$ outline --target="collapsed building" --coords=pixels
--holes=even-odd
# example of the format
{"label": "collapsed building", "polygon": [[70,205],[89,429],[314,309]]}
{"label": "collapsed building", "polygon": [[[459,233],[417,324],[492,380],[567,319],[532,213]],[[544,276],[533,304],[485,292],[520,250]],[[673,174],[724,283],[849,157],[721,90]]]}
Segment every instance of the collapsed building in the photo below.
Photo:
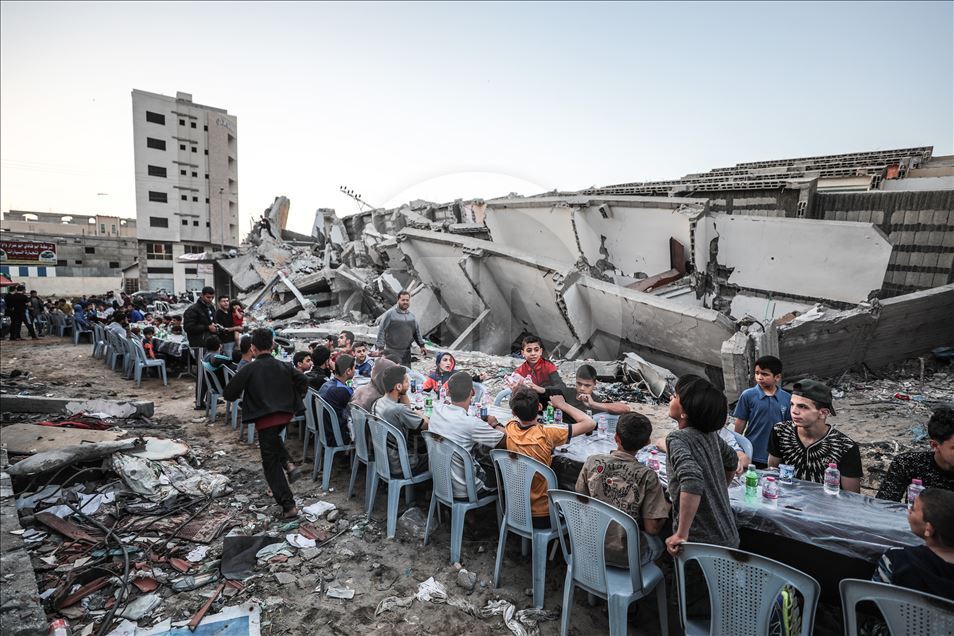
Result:
{"label": "collapsed building", "polygon": [[860,364],[876,367],[952,343],[954,306],[954,157],[933,157],[931,146],[896,150],[740,164],[670,181],[613,185],[581,191],[435,204],[417,200],[394,210],[374,209],[341,219],[331,209],[318,209],[310,236],[286,231],[290,202],[281,196],[267,209],[241,249],[227,254],[186,255],[215,263],[217,287],[229,286],[258,319],[308,324],[337,318],[367,324],[393,304],[400,289],[409,289],[422,332],[444,347],[507,355],[524,332],[539,334],[554,357],[616,360],[629,351],[676,373],[703,373],[732,394],[748,385],[751,363],[758,354],[775,353],[785,358],[788,377],[836,374]]}

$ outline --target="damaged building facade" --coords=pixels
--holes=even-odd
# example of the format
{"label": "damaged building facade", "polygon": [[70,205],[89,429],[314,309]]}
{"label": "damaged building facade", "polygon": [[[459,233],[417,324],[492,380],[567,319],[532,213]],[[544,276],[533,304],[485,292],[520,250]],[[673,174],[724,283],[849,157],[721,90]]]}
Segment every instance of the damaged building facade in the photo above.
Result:
{"label": "damaged building facade", "polygon": [[435,204],[417,200],[394,210],[374,209],[341,219],[330,209],[317,210],[310,237],[285,230],[291,202],[279,196],[238,251],[181,257],[215,263],[217,287],[231,286],[256,318],[306,325],[335,318],[369,324],[393,303],[399,290],[408,288],[423,333],[445,347],[508,355],[524,332],[540,334],[553,357],[616,360],[630,351],[675,373],[704,373],[732,394],[748,385],[752,360],[761,353],[782,354],[788,377],[837,373],[860,363],[875,367],[951,344],[950,315],[954,315],[954,157],[933,157],[931,147],[742,164],[665,182],[623,184],[581,191]]}

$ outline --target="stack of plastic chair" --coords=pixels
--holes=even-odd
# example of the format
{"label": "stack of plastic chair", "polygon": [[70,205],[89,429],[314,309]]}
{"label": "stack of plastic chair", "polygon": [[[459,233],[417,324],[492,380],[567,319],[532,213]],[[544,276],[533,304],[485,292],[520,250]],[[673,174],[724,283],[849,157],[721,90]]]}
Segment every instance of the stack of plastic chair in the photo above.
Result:
{"label": "stack of plastic chair", "polygon": [[[401,489],[432,479],[429,469],[416,475],[411,472],[406,440],[401,431],[389,423],[378,417],[369,414],[367,420],[370,430],[375,459],[376,478],[372,480],[368,517],[370,519],[377,491],[378,482],[383,481],[387,484],[388,490],[387,521],[387,537],[392,539],[395,535]],[[400,460],[401,476],[392,476],[388,459],[388,437],[393,438]]]}
{"label": "stack of plastic chair", "polygon": [[73,325],[73,339],[74,345],[78,345],[80,338],[84,335],[88,335],[95,346],[95,340],[94,331],[90,328],[82,329],[74,320]]}
{"label": "stack of plastic chair", "polygon": [[165,360],[159,359],[149,359],[146,355],[144,348],[141,342],[137,340],[132,340],[128,342],[134,354],[132,357],[134,368],[134,374],[137,387],[141,385],[141,380],[144,370],[151,368],[157,368],[161,375],[164,385],[168,386],[168,382],[166,370]]}
{"label": "stack of plastic chair", "polygon": [[[656,591],[661,634],[669,634],[665,580],[662,571],[653,563],[640,565],[640,531],[634,519],[621,510],[599,500],[569,491],[549,490],[548,495],[560,524],[566,528],[569,550],[561,532],[560,540],[567,566],[561,622],[561,636],[568,635],[574,588],[579,587],[589,593],[607,600],[611,636],[627,634],[627,611],[632,603]],[[619,524],[626,533],[628,568],[607,566],[605,559],[606,532],[612,522]]]}
{"label": "stack of plastic chair", "polygon": [[892,636],[912,635],[938,636],[954,634],[954,602],[941,597],[914,590],[877,582],[855,579],[844,579],[839,583],[846,636],[860,636],[856,612],[857,604],[864,601],[871,601],[877,606],[883,617]]}
{"label": "stack of plastic chair", "polygon": [[94,333],[93,338],[93,350],[92,354],[94,358],[100,359],[104,357],[107,348],[107,344],[105,330],[101,324],[97,323],[92,323]]}
{"label": "stack of plastic chair", "polygon": [[[724,634],[769,634],[772,614],[779,595],[786,586],[793,588],[801,594],[803,601],[800,614],[800,627],[797,633],[801,636],[811,635],[821,585],[814,578],[792,567],[756,554],[715,545],[696,543],[684,543],[676,562],[676,571],[681,623],[685,634],[720,636]],[[709,622],[687,618],[685,565],[690,561],[696,561],[701,568],[709,593],[711,615]]]}
{"label": "stack of plastic chair", "polygon": [[492,450],[491,454],[498,477],[498,490],[502,492],[504,513],[502,517],[494,575],[494,587],[498,587],[499,583],[507,537],[510,532],[523,538],[522,550],[526,554],[526,541],[531,543],[533,594],[534,607],[542,608],[544,603],[545,577],[548,543],[558,538],[559,530],[553,508],[550,507],[551,528],[545,529],[533,528],[530,494],[532,480],[537,474],[546,480],[548,489],[558,489],[557,477],[551,468],[540,462],[527,456],[507,450]]}
{"label": "stack of plastic chair", "polygon": [[[468,511],[488,505],[496,503],[498,499],[496,492],[484,495],[478,498],[474,476],[474,462],[470,453],[460,445],[436,434],[424,431],[422,434],[427,445],[430,470],[433,480],[433,488],[424,535],[424,545],[428,543],[432,521],[436,510],[440,519],[438,506],[442,505],[451,509],[451,526],[450,563],[460,563],[460,558],[465,516]],[[466,483],[466,497],[458,499],[454,497],[453,486],[453,473],[455,463],[462,468]],[[498,524],[500,512],[498,507]]]}
{"label": "stack of plastic chair", "polygon": [[[333,408],[319,395],[315,394],[315,400],[317,407],[315,424],[322,449],[322,453],[319,458],[323,466],[322,482],[321,489],[327,491],[329,487],[334,456],[339,453],[346,452],[350,453],[354,448],[354,444],[345,444],[340,422]],[[327,439],[327,432],[324,424],[325,420],[331,424],[333,439]],[[319,461],[314,464],[312,480],[316,480],[319,468]]]}
{"label": "stack of plastic chair", "polygon": [[210,363],[204,361],[200,363],[201,372],[204,373],[204,377],[206,392],[206,417],[210,422],[214,422],[217,416],[218,404],[219,398],[223,396],[224,390],[218,376],[213,369]]}
{"label": "stack of plastic chair", "polygon": [[[244,392],[237,399],[226,403],[226,418],[232,429],[235,430],[238,428],[238,413],[241,406],[242,399]],[[224,374],[227,386],[234,377],[236,372],[232,369],[228,367],[224,367]]]}

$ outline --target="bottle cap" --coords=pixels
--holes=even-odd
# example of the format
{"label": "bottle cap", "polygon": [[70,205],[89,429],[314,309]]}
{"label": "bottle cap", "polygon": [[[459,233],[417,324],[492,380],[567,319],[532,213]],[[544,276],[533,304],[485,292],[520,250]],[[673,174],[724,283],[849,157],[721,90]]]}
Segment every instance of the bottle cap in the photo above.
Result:
{"label": "bottle cap", "polygon": [[830,468],[837,468],[837,464],[834,462],[832,462],[828,464],[829,469]]}
{"label": "bottle cap", "polygon": [[768,476],[767,478],[766,476],[766,481],[773,482],[777,479],[773,476]]}
{"label": "bottle cap", "polygon": [[912,480],[912,483],[918,485],[922,485],[922,480],[916,478]]}

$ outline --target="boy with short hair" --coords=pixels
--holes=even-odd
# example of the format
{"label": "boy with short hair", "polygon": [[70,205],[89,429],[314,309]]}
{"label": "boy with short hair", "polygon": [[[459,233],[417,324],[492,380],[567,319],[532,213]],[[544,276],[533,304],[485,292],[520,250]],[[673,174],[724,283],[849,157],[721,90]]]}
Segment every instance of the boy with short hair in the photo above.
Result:
{"label": "boy with short hair", "polygon": [[373,361],[368,357],[367,344],[363,342],[358,342],[353,345],[353,352],[356,364],[356,374],[365,377],[370,377],[373,366]]}
{"label": "boy with short hair", "polygon": [[309,387],[318,391],[325,382],[326,378],[313,374],[313,359],[312,354],[306,351],[297,351],[293,356],[292,365],[298,370],[305,374],[309,381]]}
{"label": "boy with short hair", "polygon": [[[587,457],[576,484],[576,492],[604,501],[630,515],[639,525],[644,536],[640,540],[640,563],[644,565],[657,558],[663,553],[664,545],[658,536],[669,516],[670,508],[657,475],[653,470],[636,460],[637,451],[648,444],[652,431],[652,425],[645,415],[630,412],[621,415],[617,424],[615,438],[617,449],[609,454],[597,454]],[[613,522],[607,530],[605,544],[607,564],[629,568],[626,535],[621,526]]]}
{"label": "boy with short hair", "polygon": [[771,433],[775,424],[789,420],[790,412],[791,394],[781,388],[782,363],[776,356],[764,356],[756,360],[754,374],[756,385],[742,392],[733,414],[735,418],[734,432],[742,434],[753,443],[753,461],[759,468],[764,468],[768,461],[768,444]]}
{"label": "boy with short hair", "polygon": [[146,326],[142,331],[142,344],[145,354],[148,359],[156,359],[155,342],[154,343],[155,328],[151,326]]}
{"label": "boy with short hair", "polygon": [[546,395],[548,387],[564,387],[565,384],[559,374],[557,367],[545,357],[545,352],[542,341],[537,335],[529,334],[522,339],[521,346],[521,353],[526,361],[516,369],[515,373],[530,380],[527,385],[538,394]]}
{"label": "boy with short hair", "polygon": [[569,404],[582,411],[590,410],[596,412],[602,412],[619,415],[628,413],[632,410],[628,404],[621,402],[607,402],[594,395],[594,391],[598,383],[596,370],[592,365],[584,364],[579,367],[576,374],[575,387],[552,387],[546,392],[550,395],[561,394]]}
{"label": "boy with short hair", "polygon": [[[319,390],[319,396],[335,411],[338,421],[343,443],[351,444],[351,436],[346,422],[350,417],[349,403],[353,394],[353,388],[348,384],[354,375],[354,358],[347,354],[341,354],[335,361],[335,376],[324,383]],[[322,424],[325,428],[326,439],[335,440],[330,418],[323,418]]]}
{"label": "boy with short hair", "polygon": [[[554,395],[550,401],[556,408],[560,408],[574,419],[575,423],[567,423],[565,428],[544,426],[536,420],[541,408],[540,397],[531,386],[519,386],[514,388],[510,398],[510,406],[514,417],[505,426],[506,449],[523,454],[550,466],[554,449],[569,442],[572,436],[584,434],[595,429],[595,421],[566,402],[562,395]],[[533,526],[541,529],[550,527],[549,506],[546,481],[539,475],[535,475],[531,484],[531,510]]]}

